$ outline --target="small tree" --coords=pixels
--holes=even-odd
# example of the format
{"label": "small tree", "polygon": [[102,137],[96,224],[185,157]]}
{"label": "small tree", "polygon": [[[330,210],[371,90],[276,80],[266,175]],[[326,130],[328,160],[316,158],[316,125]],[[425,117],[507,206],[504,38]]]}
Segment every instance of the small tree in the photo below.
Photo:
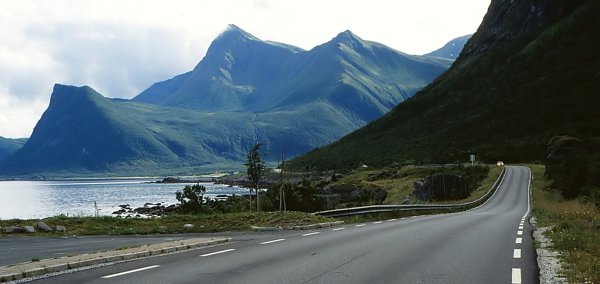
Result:
{"label": "small tree", "polygon": [[202,185],[196,184],[191,186],[187,184],[182,191],[176,191],[176,198],[181,204],[181,211],[188,213],[199,213],[203,211],[203,195],[207,189]]}
{"label": "small tree", "polygon": [[260,147],[263,145],[260,143],[255,143],[251,149],[248,153],[247,157],[247,161],[244,165],[246,166],[247,170],[247,175],[252,184],[252,188],[250,190],[250,204],[252,204],[252,190],[256,191],[256,197],[257,211],[260,211],[260,207],[258,190],[260,185],[260,181],[264,175],[265,167],[264,163],[260,155]]}

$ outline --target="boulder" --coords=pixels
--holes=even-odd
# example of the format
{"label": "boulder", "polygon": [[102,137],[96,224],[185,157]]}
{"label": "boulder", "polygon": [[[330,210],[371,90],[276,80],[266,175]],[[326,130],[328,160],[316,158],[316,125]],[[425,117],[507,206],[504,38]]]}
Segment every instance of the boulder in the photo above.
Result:
{"label": "boulder", "polygon": [[57,225],[55,229],[58,232],[66,232],[67,230],[67,228],[63,226],[59,225]]}
{"label": "boulder", "polygon": [[34,233],[36,232],[34,227],[32,226],[24,226],[24,228],[27,234],[28,233]]}
{"label": "boulder", "polygon": [[41,221],[39,222],[38,222],[36,227],[37,227],[39,231],[47,232],[51,232],[54,231],[50,226],[45,223]]}
{"label": "boulder", "polygon": [[24,227],[14,226],[10,226],[5,228],[4,227],[4,232],[8,234],[17,233],[27,233],[27,231]]}
{"label": "boulder", "polygon": [[184,224],[183,227],[185,229],[191,229],[195,226],[192,224],[191,224],[187,223],[189,224]]}

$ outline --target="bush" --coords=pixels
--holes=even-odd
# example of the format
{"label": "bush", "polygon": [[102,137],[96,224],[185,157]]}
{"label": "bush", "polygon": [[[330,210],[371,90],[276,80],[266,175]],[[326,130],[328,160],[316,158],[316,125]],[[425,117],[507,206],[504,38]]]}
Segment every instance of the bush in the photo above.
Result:
{"label": "bush", "polygon": [[208,204],[211,210],[215,212],[224,213],[241,212],[250,211],[249,204],[249,196],[243,196],[233,195],[226,200],[228,201],[224,201],[212,200],[213,199],[208,200]]}
{"label": "bush", "polygon": [[184,187],[183,191],[176,191],[176,199],[181,203],[180,209],[182,213],[199,213],[203,212],[208,211],[208,207],[203,205],[204,200],[203,195],[206,191],[206,188],[202,185],[196,184],[191,186],[187,185]]}
{"label": "bush", "polygon": [[600,195],[599,189],[600,187],[600,142],[594,139],[584,140],[573,137],[565,136],[555,136],[549,140],[546,152],[545,161],[546,170],[545,175],[548,179],[552,180],[551,188],[557,189],[565,198],[570,199],[576,198],[580,196],[585,196],[589,198],[597,204],[600,203],[598,199]]}
{"label": "bush", "polygon": [[[292,184],[284,184],[286,208],[289,211],[314,212],[324,210],[325,206],[325,200],[317,194],[317,190],[307,179],[298,185]],[[273,211],[279,210],[279,201],[280,203],[279,195],[280,183],[275,183],[267,191],[261,193],[262,200],[261,205],[263,209]]]}

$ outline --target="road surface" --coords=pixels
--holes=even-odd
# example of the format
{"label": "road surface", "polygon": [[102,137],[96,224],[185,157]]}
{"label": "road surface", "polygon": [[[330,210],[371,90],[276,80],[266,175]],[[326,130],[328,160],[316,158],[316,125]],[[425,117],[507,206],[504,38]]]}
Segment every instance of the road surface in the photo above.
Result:
{"label": "road surface", "polygon": [[531,227],[528,223],[530,171],[525,167],[510,166],[496,194],[484,206],[465,212],[387,220],[309,231],[269,233],[242,239],[223,245],[171,255],[149,258],[42,279],[39,283],[538,283],[538,271],[532,246]]}

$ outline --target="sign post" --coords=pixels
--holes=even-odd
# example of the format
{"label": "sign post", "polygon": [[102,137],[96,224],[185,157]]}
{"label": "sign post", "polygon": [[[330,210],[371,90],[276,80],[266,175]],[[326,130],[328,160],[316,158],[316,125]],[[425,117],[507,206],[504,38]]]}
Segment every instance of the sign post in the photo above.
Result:
{"label": "sign post", "polygon": [[472,166],[473,166],[476,159],[476,155],[474,154],[470,154],[470,161]]}

